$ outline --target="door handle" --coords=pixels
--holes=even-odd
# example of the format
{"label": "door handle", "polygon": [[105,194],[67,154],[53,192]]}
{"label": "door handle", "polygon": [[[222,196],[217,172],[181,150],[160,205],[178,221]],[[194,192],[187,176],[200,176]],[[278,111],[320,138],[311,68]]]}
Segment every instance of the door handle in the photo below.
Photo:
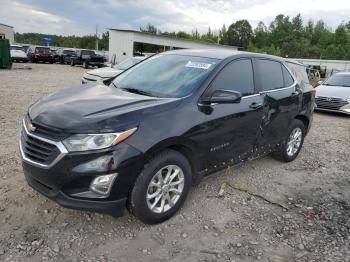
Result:
{"label": "door handle", "polygon": [[257,109],[261,107],[262,107],[262,105],[264,104],[260,103],[253,102],[249,107],[253,109]]}

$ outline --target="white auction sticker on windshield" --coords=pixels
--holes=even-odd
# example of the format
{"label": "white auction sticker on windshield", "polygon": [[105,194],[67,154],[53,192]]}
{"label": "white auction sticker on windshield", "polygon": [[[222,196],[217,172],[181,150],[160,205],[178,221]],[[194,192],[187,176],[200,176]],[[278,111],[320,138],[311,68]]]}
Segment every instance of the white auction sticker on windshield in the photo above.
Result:
{"label": "white auction sticker on windshield", "polygon": [[207,63],[197,62],[188,61],[188,63],[184,66],[194,68],[206,69],[205,70],[209,69],[212,64]]}

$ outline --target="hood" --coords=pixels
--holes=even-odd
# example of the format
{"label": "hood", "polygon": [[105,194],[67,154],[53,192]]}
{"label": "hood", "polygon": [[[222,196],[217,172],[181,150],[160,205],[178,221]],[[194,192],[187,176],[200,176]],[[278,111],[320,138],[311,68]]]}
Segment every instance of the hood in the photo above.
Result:
{"label": "hood", "polygon": [[174,98],[158,98],[145,96],[131,93],[118,89],[113,86],[108,86],[92,83],[94,84],[83,85],[57,92],[50,95],[40,100],[31,106],[29,110],[29,115],[34,125],[36,124],[54,128],[70,133],[90,133],[113,132],[137,126],[145,114],[152,114],[172,108],[176,106],[180,103],[180,99]]}
{"label": "hood", "polygon": [[109,78],[114,77],[121,73],[123,71],[121,70],[109,67],[105,67],[101,68],[92,70],[86,72],[86,74],[97,76],[103,78]]}
{"label": "hood", "polygon": [[333,97],[346,99],[350,99],[350,87],[334,86],[321,85],[317,87],[316,88],[316,96],[329,97]]}

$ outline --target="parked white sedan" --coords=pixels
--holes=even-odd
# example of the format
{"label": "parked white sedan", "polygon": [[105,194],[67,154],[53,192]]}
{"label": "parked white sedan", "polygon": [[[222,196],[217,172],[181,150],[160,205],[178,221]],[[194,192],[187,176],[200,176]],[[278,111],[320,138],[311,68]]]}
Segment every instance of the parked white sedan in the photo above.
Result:
{"label": "parked white sedan", "polygon": [[127,59],[120,63],[115,65],[113,65],[110,67],[105,67],[97,69],[92,70],[85,72],[82,78],[82,84],[85,84],[96,81],[102,81],[107,80],[113,78],[118,75],[122,72],[140,62],[146,58],[148,57],[144,56],[137,56],[139,57],[135,57],[128,59]]}
{"label": "parked white sedan", "polygon": [[333,75],[329,78],[323,82],[321,80],[316,88],[316,99],[315,99],[317,107],[314,109],[320,111],[336,112],[350,115],[350,72],[342,72]]}
{"label": "parked white sedan", "polygon": [[22,50],[12,49],[10,51],[11,59],[14,63],[14,61],[19,62],[28,62],[29,60],[29,58],[28,58],[26,53]]}

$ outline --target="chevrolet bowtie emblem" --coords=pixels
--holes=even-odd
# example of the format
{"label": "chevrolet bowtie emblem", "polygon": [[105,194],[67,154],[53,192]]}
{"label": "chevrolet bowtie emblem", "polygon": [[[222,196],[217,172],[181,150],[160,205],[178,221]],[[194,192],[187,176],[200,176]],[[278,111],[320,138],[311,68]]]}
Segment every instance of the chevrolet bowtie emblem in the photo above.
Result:
{"label": "chevrolet bowtie emblem", "polygon": [[28,133],[29,132],[34,132],[36,129],[35,125],[34,127],[32,123],[28,123],[27,126]]}

